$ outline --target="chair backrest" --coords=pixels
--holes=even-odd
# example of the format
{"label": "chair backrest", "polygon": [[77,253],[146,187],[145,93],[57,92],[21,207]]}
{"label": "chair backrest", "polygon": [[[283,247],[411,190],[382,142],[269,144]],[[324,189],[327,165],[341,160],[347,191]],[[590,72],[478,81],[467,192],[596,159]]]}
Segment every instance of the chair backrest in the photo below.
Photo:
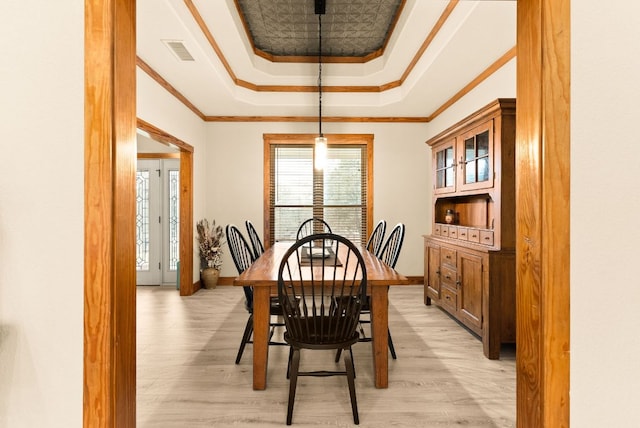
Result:
{"label": "chair backrest", "polygon": [[386,229],[386,220],[380,220],[375,227],[368,240],[366,245],[366,249],[377,256],[381,249]]}
{"label": "chair backrest", "polygon": [[[301,343],[319,346],[340,343],[358,338],[356,330],[363,301],[366,297],[367,275],[362,255],[354,244],[343,236],[325,233],[308,235],[297,241],[287,250],[280,264],[278,275],[278,294],[290,343]],[[330,250],[330,255],[325,258],[323,252]]]}
{"label": "chair backrest", "polygon": [[[240,231],[235,225],[230,224],[226,226],[226,237],[231,256],[238,272],[238,274],[242,274],[255,260],[255,257],[253,251]],[[250,286],[243,287],[246,299],[245,304],[247,310],[251,313],[253,306],[253,291]]]}
{"label": "chair backrest", "polygon": [[253,249],[255,259],[259,258],[264,252],[264,247],[260,238],[254,226],[251,221],[247,220],[246,219],[245,223],[249,238],[251,242]]}
{"label": "chair backrest", "polygon": [[394,269],[398,260],[402,246],[405,233],[405,225],[399,222],[391,231],[385,243],[382,247],[378,256],[378,258]]}
{"label": "chair backrest", "polygon": [[317,217],[313,217],[308,219],[301,223],[298,229],[296,236],[296,241],[309,235],[321,233],[332,233],[331,229],[328,223],[322,219]]}

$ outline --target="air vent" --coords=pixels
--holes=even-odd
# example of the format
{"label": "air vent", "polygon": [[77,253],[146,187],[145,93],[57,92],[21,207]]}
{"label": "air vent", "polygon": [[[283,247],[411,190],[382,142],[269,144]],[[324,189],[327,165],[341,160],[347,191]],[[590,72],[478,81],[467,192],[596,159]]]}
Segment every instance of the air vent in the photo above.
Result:
{"label": "air vent", "polygon": [[180,61],[194,61],[193,57],[187,49],[182,41],[178,40],[161,40]]}

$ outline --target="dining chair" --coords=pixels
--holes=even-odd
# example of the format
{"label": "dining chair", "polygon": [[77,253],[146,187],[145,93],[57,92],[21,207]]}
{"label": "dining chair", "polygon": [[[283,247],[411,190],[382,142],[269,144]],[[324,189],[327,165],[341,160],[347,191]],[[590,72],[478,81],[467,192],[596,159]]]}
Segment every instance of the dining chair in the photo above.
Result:
{"label": "dining chair", "polygon": [[369,237],[365,248],[370,252],[378,256],[381,248],[384,241],[384,236],[386,229],[386,220],[380,220],[377,224]]}
{"label": "dining chair", "polygon": [[[245,271],[255,260],[255,254],[238,228],[232,224],[226,225],[226,237],[230,253],[239,275]],[[249,314],[248,318],[237,355],[235,363],[239,364],[243,354],[246,344],[253,343],[252,339],[253,329],[253,288],[249,286],[244,286],[243,289],[245,296],[245,308]],[[283,327],[284,323],[270,320],[270,326],[269,345],[288,345],[284,342],[280,342],[272,340],[276,327]],[[282,310],[277,297],[272,297],[270,303],[270,316],[282,316]]]}
{"label": "dining chair", "polygon": [[300,240],[302,238],[312,234],[323,233],[332,233],[331,228],[327,222],[322,219],[317,217],[313,217],[306,220],[302,222],[298,229],[296,236],[296,240]]}
{"label": "dining chair", "polygon": [[395,269],[403,243],[405,232],[405,225],[399,222],[392,230],[381,249],[378,258],[391,267]]}
{"label": "dining chair", "polygon": [[264,247],[260,237],[251,221],[246,219],[245,224],[250,241],[252,245],[253,250],[255,259],[264,253]]}
{"label": "dining chair", "polygon": [[[389,266],[394,269],[397,263],[403,243],[405,232],[405,225],[402,223],[398,223],[391,231],[380,251],[378,258]],[[388,330],[388,346],[393,359],[397,359],[397,357],[390,330]],[[367,299],[363,312],[369,313],[369,323],[371,310],[370,303],[370,299]]]}
{"label": "dining chair", "polygon": [[290,346],[289,364],[290,382],[286,423],[291,426],[298,376],[328,376],[339,375],[347,377],[354,423],[359,424],[355,386],[355,372],[351,352],[344,352],[344,371],[317,370],[313,371],[299,371],[301,350],[305,348],[305,353],[317,350],[344,350],[351,351],[351,346],[358,341],[357,325],[363,300],[366,296],[367,276],[363,258],[357,247],[345,237],[329,233],[321,233],[308,235],[295,242],[286,252],[280,264],[278,272],[278,295],[284,316],[286,328],[284,339]]}
{"label": "dining chair", "polygon": [[[405,225],[399,222],[392,230],[384,244],[381,248],[378,258],[391,267],[395,269],[403,242],[405,231]],[[363,302],[359,323],[359,327],[360,335],[359,342],[371,342],[372,338],[367,335],[362,325],[365,324],[371,324],[371,301],[370,296],[366,296]],[[388,328],[388,348],[393,359],[398,359],[390,331]],[[335,362],[339,361],[341,350],[336,353]]]}

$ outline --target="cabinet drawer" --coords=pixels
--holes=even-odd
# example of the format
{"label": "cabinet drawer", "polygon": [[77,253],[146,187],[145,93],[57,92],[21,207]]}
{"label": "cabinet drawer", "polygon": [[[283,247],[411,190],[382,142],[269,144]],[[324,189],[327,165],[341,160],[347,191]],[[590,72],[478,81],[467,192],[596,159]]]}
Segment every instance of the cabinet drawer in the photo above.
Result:
{"label": "cabinet drawer", "polygon": [[468,241],[473,242],[479,243],[480,241],[480,232],[478,229],[474,229],[470,228],[468,231]]}
{"label": "cabinet drawer", "polygon": [[436,224],[434,225],[433,234],[439,236],[441,235],[441,226],[440,224]]}
{"label": "cabinet drawer", "polygon": [[457,230],[457,238],[460,240],[468,240],[468,228],[464,227],[458,227]]}
{"label": "cabinet drawer", "polygon": [[480,243],[484,244],[485,245],[493,246],[494,244],[494,235],[493,231],[487,230],[481,230],[480,233]]}
{"label": "cabinet drawer", "polygon": [[449,226],[448,229],[448,234],[449,238],[456,239],[458,238],[458,228],[455,226]]}
{"label": "cabinet drawer", "polygon": [[443,225],[442,224],[441,229],[440,236],[445,237],[449,237],[449,226]]}
{"label": "cabinet drawer", "polygon": [[456,250],[444,247],[442,247],[441,250],[441,260],[443,264],[446,264],[455,267],[456,265]]}
{"label": "cabinet drawer", "polygon": [[443,307],[447,309],[451,312],[457,312],[457,294],[452,290],[448,288],[444,287],[441,290],[441,302]]}
{"label": "cabinet drawer", "polygon": [[455,287],[456,277],[456,270],[446,266],[442,266],[441,269],[441,282],[444,284],[448,284],[454,287]]}

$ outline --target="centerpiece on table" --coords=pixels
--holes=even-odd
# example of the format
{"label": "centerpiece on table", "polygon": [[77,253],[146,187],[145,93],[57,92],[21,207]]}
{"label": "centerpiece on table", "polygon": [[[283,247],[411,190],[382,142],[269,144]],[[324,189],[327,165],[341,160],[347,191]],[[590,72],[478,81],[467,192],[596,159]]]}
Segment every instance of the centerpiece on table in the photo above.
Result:
{"label": "centerpiece on table", "polygon": [[222,248],[226,241],[222,226],[216,224],[214,219],[210,224],[206,218],[197,222],[196,228],[200,254],[201,278],[206,289],[211,289],[216,287],[222,265],[222,256],[223,250]]}

